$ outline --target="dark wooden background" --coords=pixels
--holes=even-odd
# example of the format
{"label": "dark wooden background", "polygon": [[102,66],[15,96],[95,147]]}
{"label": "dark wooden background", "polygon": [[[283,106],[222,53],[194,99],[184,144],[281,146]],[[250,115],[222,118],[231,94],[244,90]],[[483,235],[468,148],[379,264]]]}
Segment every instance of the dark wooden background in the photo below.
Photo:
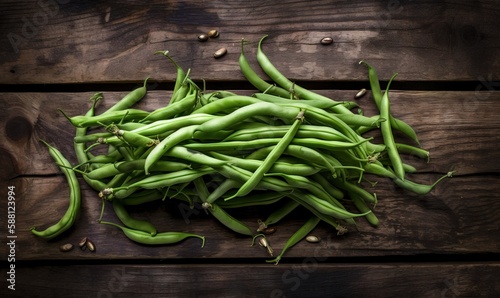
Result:
{"label": "dark wooden background", "polygon": [[[495,1],[421,1],[399,0],[375,1],[154,1],[122,1],[119,5],[108,1],[1,1],[0,5],[0,166],[0,230],[2,274],[0,293],[18,296],[47,297],[129,297],[134,296],[161,297],[397,297],[491,297],[500,295],[500,178],[500,122],[497,113],[500,108],[500,9]],[[287,78],[334,99],[351,99],[360,88],[368,88],[366,69],[357,63],[363,58],[375,67],[384,85],[394,72],[399,73],[391,94],[393,114],[413,125],[424,147],[432,153],[429,164],[408,156],[406,160],[419,168],[413,179],[427,183],[453,169],[456,176],[445,181],[427,196],[415,196],[382,179],[374,190],[380,199],[375,211],[382,223],[377,229],[359,219],[359,230],[338,237],[328,226],[320,225],[314,233],[324,239],[320,244],[301,243],[291,249],[277,267],[264,261],[269,258],[263,248],[250,245],[249,239],[235,235],[198,209],[189,211],[186,204],[173,200],[166,203],[152,203],[132,211],[133,216],[152,221],[159,229],[191,231],[207,236],[206,246],[202,249],[198,240],[189,239],[179,245],[156,247],[139,246],[125,238],[119,230],[96,223],[101,206],[96,194],[81,181],[83,197],[82,209],[74,228],[62,237],[48,242],[30,234],[30,226],[47,226],[61,216],[67,206],[68,189],[65,180],[38,139],[44,139],[61,150],[74,164],[73,129],[56,109],[63,108],[68,114],[83,114],[88,108],[87,98],[101,90],[106,97],[99,110],[105,109],[150,76],[149,92],[139,107],[152,110],[168,102],[175,77],[175,67],[153,52],[165,49],[198,82],[205,79],[208,90],[224,89],[250,94],[254,91],[239,71],[238,60],[241,38],[247,39],[246,54],[256,69],[255,50],[258,39],[267,34],[264,51]],[[7,289],[8,254],[7,239],[7,186],[16,187],[16,292]],[[278,225],[278,232],[268,238],[277,252],[305,218],[298,211]],[[97,252],[75,250],[62,254],[57,247],[66,242],[74,243],[88,235],[97,245]],[[265,217],[269,210],[249,209],[236,214],[255,228],[257,219]],[[220,30],[220,37],[201,44],[195,37],[212,29]],[[370,94],[358,101],[368,115],[376,112]],[[226,47],[229,54],[217,60],[212,57],[214,50]],[[328,36],[336,40],[331,46],[320,45],[319,39]],[[107,210],[106,219],[113,220],[112,210]]]}

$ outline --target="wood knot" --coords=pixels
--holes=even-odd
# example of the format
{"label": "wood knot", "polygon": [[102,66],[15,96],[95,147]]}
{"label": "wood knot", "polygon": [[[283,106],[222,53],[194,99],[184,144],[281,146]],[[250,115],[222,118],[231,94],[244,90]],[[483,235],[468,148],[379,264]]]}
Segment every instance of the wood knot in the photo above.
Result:
{"label": "wood knot", "polygon": [[19,141],[23,139],[29,139],[32,133],[33,129],[32,124],[25,118],[20,116],[16,116],[8,120],[5,127],[5,132],[7,137],[13,141]]}

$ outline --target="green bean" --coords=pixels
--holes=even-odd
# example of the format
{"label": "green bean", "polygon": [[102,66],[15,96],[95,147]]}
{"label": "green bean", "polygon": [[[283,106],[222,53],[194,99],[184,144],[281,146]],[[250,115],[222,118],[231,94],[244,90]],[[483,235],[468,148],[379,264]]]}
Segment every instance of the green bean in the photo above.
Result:
{"label": "green bean", "polygon": [[198,177],[208,174],[215,173],[215,170],[209,167],[204,167],[195,170],[191,169],[188,169],[172,172],[150,176],[139,181],[125,186],[119,187],[116,189],[129,189],[139,187],[139,188],[148,189],[160,188],[187,182],[192,181]]}
{"label": "green bean", "polygon": [[[328,169],[335,177],[336,173],[336,169],[330,163],[322,154],[315,150],[308,147],[290,144],[285,150],[284,153],[295,157],[303,161],[308,164],[323,169]],[[264,159],[274,147],[270,147],[265,147],[255,151],[246,158]]]}
{"label": "green bean", "polygon": [[[173,172],[185,169],[191,169],[190,165],[185,163],[167,160],[158,160],[155,164],[150,167],[150,171],[155,172],[153,171],[166,172]],[[116,169],[120,172],[124,173],[128,173],[133,171],[137,171],[144,170],[144,166],[147,160],[143,159],[136,159],[131,161],[121,162],[114,165]]]}
{"label": "green bean", "polygon": [[276,258],[271,260],[267,260],[266,262],[273,263],[277,265],[284,255],[286,251],[290,248],[295,245],[303,239],[311,232],[313,231],[320,221],[320,219],[319,218],[315,216],[311,216],[302,227],[297,230],[287,241],[285,245],[280,253]]}
{"label": "green bean", "polygon": [[239,197],[229,200],[230,201],[220,200],[217,202],[220,207],[226,209],[239,208],[251,206],[259,206],[268,205],[276,203],[287,195],[282,193],[271,191],[255,191],[250,194],[242,197]]}
{"label": "green bean", "polygon": [[[275,82],[280,86],[286,90],[290,90],[290,91],[295,97],[302,98],[308,100],[315,99],[332,100],[328,98],[314,92],[310,91],[295,84],[289,80],[282,74],[278,71],[267,57],[262,50],[262,42],[267,36],[267,35],[259,40],[257,51],[257,60],[259,64],[265,73]],[[332,110],[339,114],[344,113],[344,114],[349,114],[353,113],[342,105],[337,105],[333,107],[332,106]]]}
{"label": "green bean", "polygon": [[274,85],[268,83],[259,77],[257,73],[253,70],[248,62],[244,53],[244,41],[242,38],[241,48],[241,52],[239,58],[239,63],[240,69],[242,73],[249,82],[256,88],[262,92],[264,92],[275,95],[287,98],[291,98],[292,94],[288,91],[284,89]]}
{"label": "green bean", "polygon": [[164,196],[164,194],[160,191],[156,189],[152,189],[150,190],[143,190],[135,193],[121,200],[121,203],[126,206],[132,206],[139,205],[151,202],[158,200],[161,200]]}
{"label": "green bean", "polygon": [[[397,149],[392,130],[390,122],[382,122],[381,127],[382,136],[393,168],[396,174],[399,179],[404,180],[405,173],[402,164],[401,158]],[[390,105],[388,96],[390,84],[396,75],[394,75],[391,79],[382,98],[380,105],[380,114],[382,118],[389,119],[390,111]]]}
{"label": "green bean", "polygon": [[[275,211],[270,214],[264,221],[258,221],[259,225],[257,231],[260,232],[267,228],[269,226],[277,223],[289,214],[298,207],[301,205],[297,202],[293,200],[288,200],[285,204]],[[280,194],[283,196],[287,196],[289,194]]]}
{"label": "green bean", "polygon": [[35,235],[47,239],[53,239],[73,226],[81,206],[81,198],[80,187],[75,172],[69,169],[71,166],[70,162],[64,157],[60,151],[46,142],[42,140],[40,141],[47,146],[50,155],[59,166],[60,169],[64,174],[69,185],[70,191],[70,200],[69,205],[65,213],[57,223],[41,231],[37,231],[35,227],[31,228],[31,232]]}
{"label": "green bean", "polygon": [[254,236],[253,231],[244,223],[236,219],[228,213],[215,202],[208,205],[209,207],[207,208],[212,215],[222,224],[235,232],[243,235]]}
{"label": "green bean", "polygon": [[369,224],[370,223],[373,226],[378,226],[379,224],[379,220],[373,212],[368,212],[371,211],[371,210],[363,199],[359,198],[356,194],[350,194],[350,197],[352,201],[358,210],[362,213],[366,213],[365,218]]}
{"label": "green bean", "polygon": [[102,113],[102,115],[110,114],[110,113],[127,109],[131,107],[145,96],[147,92],[146,84],[149,78],[146,78],[143,83],[143,86],[140,87],[132,91],[126,95],[112,106]]}
{"label": "green bean", "polygon": [[306,203],[322,214],[328,215],[338,219],[348,220],[357,217],[365,216],[368,213],[360,213],[358,214],[350,212],[342,208],[340,208],[330,203],[319,198],[315,195],[309,192],[305,192],[295,189],[293,193],[301,194],[296,196],[291,195],[289,196],[300,203]]}
{"label": "green bean", "polygon": [[[364,64],[368,68],[368,72],[371,89],[373,98],[378,108],[380,109],[383,96],[380,86],[378,77],[374,68],[364,61],[360,61],[359,64]],[[413,140],[418,144],[419,144],[418,138],[415,132],[412,127],[405,122],[396,118],[389,114],[389,121],[392,127],[393,128],[405,134]]]}
{"label": "green bean", "polygon": [[115,132],[115,136],[108,138],[104,140],[105,143],[117,146],[124,143],[128,146],[139,147],[150,147],[156,145],[160,141],[142,135],[135,132],[122,130],[120,129]]}
{"label": "green bean", "polygon": [[422,195],[423,195],[427,194],[433,190],[436,185],[444,179],[450,177],[452,177],[453,172],[448,172],[448,173],[444,175],[439,178],[433,183],[431,185],[427,185],[416,183],[407,179],[403,180],[402,180],[398,178],[394,179],[395,184],[404,189],[409,190],[417,194]]}
{"label": "green bean", "polygon": [[287,183],[291,186],[295,188],[308,190],[319,198],[332,204],[345,209],[340,203],[327,192],[323,188],[321,185],[305,177],[298,175],[293,175],[282,173],[270,173],[265,176],[278,176],[284,178]]}
{"label": "green bean", "polygon": [[123,163],[121,162],[117,164],[106,164],[103,166],[93,170],[87,173],[84,173],[84,175],[91,179],[96,180],[101,180],[106,178],[113,177],[121,173],[117,168],[118,164]]}
{"label": "green bean", "polygon": [[174,131],[186,126],[193,125],[201,124],[209,120],[216,118],[218,116],[206,114],[199,114],[194,114],[176,117],[176,118],[160,120],[147,124],[142,127],[133,130],[133,132],[138,133],[145,136],[156,136],[164,133],[168,131]]}
{"label": "green bean", "polygon": [[181,128],[170,135],[166,138],[161,141],[151,152],[146,158],[144,169],[147,175],[149,172],[149,168],[163,156],[166,152],[179,143],[185,140],[191,139],[192,136],[197,129],[198,129],[199,125],[192,125]]}
{"label": "green bean", "polygon": [[345,191],[354,193],[356,194],[368,203],[376,204],[377,202],[377,198],[375,194],[372,194],[367,191],[361,187],[348,181],[341,179],[335,178],[337,179],[330,179],[331,183],[338,188]]}
{"label": "green bean", "polygon": [[154,237],[149,233],[124,227],[110,222],[102,221],[100,223],[114,226],[121,229],[127,238],[135,242],[148,245],[161,245],[172,244],[180,242],[188,238],[193,237],[198,238],[202,240],[202,247],[203,249],[206,237],[191,233],[179,232],[165,232],[157,233]]}
{"label": "green bean", "polygon": [[192,112],[192,114],[207,114],[214,115],[221,112],[231,110],[235,108],[239,108],[253,104],[258,103],[262,101],[254,97],[241,95],[235,95],[226,97],[213,101],[202,107]]}
{"label": "green bean", "polygon": [[141,220],[136,219],[131,217],[121,201],[114,200],[112,202],[115,213],[122,223],[129,228],[149,233],[151,236],[155,236],[158,233],[154,225],[147,221]]}
{"label": "green bean", "polygon": [[242,183],[233,179],[227,179],[223,182],[211,193],[210,194],[206,200],[206,202],[210,204],[214,202],[225,194],[232,189],[240,187]]}
{"label": "green bean", "polygon": [[337,199],[340,200],[344,198],[344,193],[340,190],[334,186],[324,177],[319,173],[312,175],[312,179],[323,187],[323,189],[329,193],[332,197]]}
{"label": "green bean", "polygon": [[253,190],[261,180],[262,178],[269,170],[285,150],[293,139],[300,126],[304,119],[304,112],[300,111],[297,115],[295,120],[293,124],[290,128],[286,135],[279,141],[260,166],[255,170],[251,176],[239,189],[236,194],[227,199],[239,196],[243,196],[247,194]]}
{"label": "green bean", "polygon": [[396,149],[401,153],[413,155],[417,156],[423,159],[426,159],[428,163],[430,158],[430,154],[427,150],[407,144],[395,143]]}
{"label": "green bean", "polygon": [[80,143],[95,142],[99,140],[99,139],[111,137],[113,136],[113,134],[109,132],[100,132],[102,133],[97,133],[89,134],[75,135],[74,140],[75,143]]}
{"label": "green bean", "polygon": [[204,154],[198,151],[186,148],[187,147],[179,146],[175,146],[165,153],[165,156],[173,157],[203,165],[214,167],[218,167],[227,164],[228,162],[217,159]]}
{"label": "green bean", "polygon": [[160,108],[152,112],[144,118],[139,121],[142,123],[154,122],[161,120],[170,119],[179,114],[183,112],[190,111],[189,109],[194,107],[196,103],[197,97],[197,93],[193,94],[190,94],[183,98],[183,99],[170,104],[162,108]]}
{"label": "green bean", "polygon": [[[195,143],[188,143],[184,145],[186,148],[205,152],[206,151],[225,151],[252,150],[260,148],[272,146],[278,144],[281,139],[279,138],[270,138],[268,139],[257,139],[249,141],[234,141]],[[329,141],[310,138],[296,138],[291,141],[291,145],[295,145],[299,146],[308,147],[315,149],[327,149],[333,151],[340,151],[354,148],[368,141],[368,139],[363,140],[356,143],[352,143],[337,141]]]}
{"label": "green bean", "polygon": [[[264,124],[260,125],[256,125],[235,130],[232,134],[225,138],[223,141],[249,141],[258,138],[279,138],[284,136],[290,127],[290,125],[276,126],[271,126]],[[335,141],[351,141],[346,136],[331,127],[302,124],[296,135],[297,138],[314,138]]]}
{"label": "green bean", "polygon": [[260,102],[252,104],[240,108],[233,112],[227,115],[214,119],[208,121],[200,125],[198,130],[207,132],[211,132],[215,131],[222,130],[235,124],[241,122],[250,117],[258,115],[264,115],[273,116],[284,119],[294,119],[300,110],[295,108],[281,107],[277,105],[265,102]]}
{"label": "green bean", "polygon": [[[322,221],[323,221],[333,227],[337,230],[337,235],[341,235],[347,232],[347,228],[340,224],[339,219],[333,217],[322,213],[315,209],[314,207],[307,203],[307,198],[304,199],[304,194],[302,193],[297,192],[295,193],[290,193],[289,197],[298,197],[297,200],[301,201],[300,205],[311,212],[311,213],[317,217]],[[350,222],[349,220],[349,224],[356,225],[356,223],[352,218]]]}
{"label": "green bean", "polygon": [[76,116],[70,117],[64,113],[64,111],[60,109],[59,110],[70,122],[73,126],[78,127],[86,127],[99,126],[102,124],[107,125],[124,120],[122,121],[140,120],[149,115],[149,112],[137,109],[131,109],[120,110],[94,116]]}
{"label": "green bean", "polygon": [[[177,74],[173,91],[173,95],[171,100],[169,103],[173,103],[175,101],[174,96],[178,95],[178,91],[186,77],[186,74],[182,68],[178,65],[174,59],[170,56],[168,51],[158,51],[153,54],[161,54],[170,60],[174,65],[176,69]],[[173,98],[174,100],[173,102],[172,100]]]}
{"label": "green bean", "polygon": [[322,98],[318,98],[305,101],[297,100],[291,100],[289,97],[285,98],[281,96],[277,96],[265,93],[255,93],[253,96],[263,101],[279,104],[301,103],[310,106],[322,109],[328,109],[343,103],[339,102],[336,102],[332,100],[328,99],[328,100]]}
{"label": "green bean", "polygon": [[[85,143],[79,143],[74,140],[74,148],[76,157],[79,164],[73,168],[77,169],[80,165],[84,165],[88,163],[89,159],[85,149],[86,149]],[[99,191],[107,186],[103,182],[96,180],[91,179],[84,175],[83,178],[86,183],[94,190]],[[92,96],[90,100],[93,102],[91,107],[85,115],[89,117],[95,115],[95,107],[97,103],[102,97],[102,93],[97,93]],[[75,140],[80,137],[86,137],[87,128],[76,128],[75,133]]]}
{"label": "green bean", "polygon": [[[272,166],[269,170],[269,172],[282,172],[290,174],[300,175],[307,176],[317,173],[320,169],[303,163],[289,163],[283,162],[278,159]],[[237,158],[237,157],[227,155],[216,152],[210,152],[210,156],[211,155],[218,159],[227,161],[231,164],[246,170],[250,171],[254,171],[262,164],[263,160]]]}
{"label": "green bean", "polygon": [[[222,166],[216,167],[217,171],[222,175],[227,178],[233,179],[238,181],[244,183],[249,180],[253,173],[249,171],[240,168],[232,165],[224,165]],[[263,177],[256,187],[256,189],[262,188],[263,189],[281,192],[285,192],[291,190],[291,187],[285,182],[279,179],[271,177]]]}

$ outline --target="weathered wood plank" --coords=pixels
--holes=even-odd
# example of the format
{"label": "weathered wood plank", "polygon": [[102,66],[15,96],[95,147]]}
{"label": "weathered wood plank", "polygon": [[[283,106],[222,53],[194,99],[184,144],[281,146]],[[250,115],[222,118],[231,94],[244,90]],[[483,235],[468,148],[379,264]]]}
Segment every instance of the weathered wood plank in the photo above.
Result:
{"label": "weathered wood plank", "polygon": [[[251,41],[247,48],[248,56],[254,56],[256,43],[263,35],[269,34],[264,50],[283,73],[294,80],[366,80],[365,71],[356,63],[364,58],[378,68],[382,79],[387,79],[396,71],[401,81],[477,81],[480,88],[496,87],[490,83],[498,80],[500,38],[496,29],[500,24],[497,5],[494,0],[463,3],[453,3],[442,1],[395,1],[375,2],[371,1],[345,2],[315,1],[313,5],[308,1],[230,1],[152,1],[146,6],[140,1],[129,1],[125,4],[113,4],[108,1],[95,1],[90,4],[46,0],[42,1],[2,1],[0,8],[2,20],[0,39],[4,46],[0,50],[0,83],[7,84],[29,83],[36,84],[140,81],[147,76],[170,81],[175,77],[173,68],[152,53],[159,50],[170,50],[173,57],[185,68],[192,68],[193,78],[211,80],[243,80],[237,64],[241,38]],[[215,28],[221,32],[220,38],[204,43],[197,42],[196,36]],[[230,53],[217,61],[211,57],[216,49],[226,47]],[[332,36],[335,41],[333,45],[323,46],[318,42],[324,36]]]}
{"label": "weathered wood plank", "polygon": [[[500,154],[496,147],[500,136],[498,132],[500,121],[495,112],[500,104],[500,95],[496,92],[435,92],[393,91],[391,95],[391,111],[397,117],[407,122],[414,127],[423,147],[431,152],[431,162],[427,164],[421,160],[410,156],[404,157],[406,161],[415,165],[420,171],[445,173],[454,169],[457,175],[463,175],[500,172]],[[5,111],[0,117],[0,135],[5,141],[0,146],[2,162],[6,167],[2,174],[5,180],[20,175],[47,174],[57,172],[57,167],[51,164],[50,159],[43,145],[37,139],[43,139],[54,145],[67,155],[72,162],[76,163],[73,151],[73,143],[74,129],[57,109],[61,108],[71,116],[84,114],[89,107],[87,100],[94,93],[0,93],[0,109]],[[167,91],[151,90],[138,107],[151,111],[167,103],[171,93]],[[356,91],[343,91],[325,90],[320,93],[338,100],[351,100]],[[104,101],[97,111],[103,111],[128,92],[106,92]],[[378,113],[369,95],[357,101],[365,114],[370,116]],[[405,143],[412,143],[401,136],[398,141]],[[237,92],[243,94],[251,94],[251,91]]]}
{"label": "weathered wood plank", "polygon": [[35,293],[40,296],[63,297],[131,297],[272,297],[442,297],[497,297],[500,292],[498,277],[500,273],[500,264],[494,263],[434,264],[430,263],[414,264],[410,263],[392,264],[324,264],[322,259],[309,258],[296,265],[282,264],[278,266],[268,265],[171,265],[97,265],[22,267],[16,271],[16,295],[29,296]]}
{"label": "weathered wood plank", "polygon": [[[155,247],[145,246],[129,241],[118,228],[97,224],[101,209],[101,202],[95,191],[91,190],[81,181],[83,197],[82,209],[74,227],[66,234],[53,241],[46,241],[31,234],[29,230],[33,225],[41,229],[54,223],[66,210],[68,203],[68,190],[64,177],[58,176],[50,178],[31,178],[15,179],[8,183],[16,188],[16,206],[17,260],[126,259],[169,259],[192,258],[196,259],[243,258],[270,259],[265,249],[257,245],[252,247],[250,238],[240,236],[220,224],[204,212],[198,202],[192,210],[185,201],[171,199],[164,203],[160,201],[128,208],[131,216],[152,222],[159,231],[180,231],[197,233],[206,236],[206,245],[202,249],[200,239],[189,239],[180,244]],[[500,185],[498,176],[484,176],[457,177],[446,180],[427,196],[416,196],[393,186],[390,181],[380,180],[376,187],[366,189],[377,194],[379,201],[374,210],[381,223],[379,227],[373,228],[362,218],[357,220],[357,228],[348,227],[350,232],[338,237],[332,227],[322,224],[313,233],[323,239],[320,244],[300,243],[287,252],[286,257],[306,257],[314,255],[331,258],[374,256],[434,254],[473,254],[500,253],[500,238],[496,236],[499,228],[497,218],[500,211],[498,196]],[[277,255],[287,240],[307,219],[309,211],[298,209],[276,225],[278,232],[267,237]],[[227,211],[254,229],[258,228],[257,219],[264,219],[280,205],[276,204],[267,208],[249,208]],[[59,252],[59,246],[65,243],[76,243],[86,235],[98,246],[95,253],[78,249],[65,253]],[[109,203],[104,214],[104,220],[118,222]],[[6,219],[2,218],[0,223],[7,227]],[[346,207],[355,212],[353,207],[346,203]],[[7,247],[2,247],[0,251],[7,253]]]}

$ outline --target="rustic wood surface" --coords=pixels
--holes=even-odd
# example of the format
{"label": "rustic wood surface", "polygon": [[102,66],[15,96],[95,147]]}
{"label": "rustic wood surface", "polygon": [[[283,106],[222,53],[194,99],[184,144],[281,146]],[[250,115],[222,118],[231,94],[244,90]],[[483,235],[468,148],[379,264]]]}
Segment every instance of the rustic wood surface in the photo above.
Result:
{"label": "rustic wood surface", "polygon": [[[7,186],[16,186],[16,293],[7,289],[7,275],[2,275],[0,292],[19,297],[33,296],[122,297],[138,296],[157,297],[284,297],[389,297],[494,297],[500,295],[500,239],[499,234],[500,194],[500,121],[496,114],[500,107],[500,65],[499,10],[494,0],[469,2],[423,1],[259,1],[152,1],[147,4],[133,0],[114,5],[109,1],[75,2],[64,0],[0,2],[0,36],[3,46],[0,50],[0,188],[7,194]],[[45,227],[56,221],[66,210],[69,192],[65,179],[38,139],[44,139],[62,151],[72,163],[77,163],[73,151],[74,129],[57,109],[72,115],[83,114],[89,108],[87,98],[101,90],[106,98],[97,109],[101,112],[150,76],[148,94],[137,107],[152,110],[168,103],[176,69],[164,58],[152,53],[168,49],[176,61],[199,83],[205,79],[208,89],[225,89],[248,95],[254,92],[237,67],[241,38],[248,41],[244,52],[260,74],[255,57],[257,40],[268,33],[263,50],[287,77],[332,98],[352,100],[359,88],[368,88],[366,69],[357,63],[363,58],[375,67],[384,85],[394,72],[399,73],[391,92],[392,114],[414,126],[423,147],[431,152],[430,163],[410,155],[403,158],[419,170],[411,178],[427,184],[449,171],[456,171],[454,177],[443,181],[427,196],[418,196],[402,190],[383,178],[371,189],[380,198],[375,210],[382,224],[376,229],[360,218],[357,227],[341,237],[324,224],[314,231],[323,240],[318,244],[303,242],[293,247],[277,267],[264,261],[270,259],[263,248],[225,228],[199,208],[189,209],[186,203],[173,199],[129,209],[133,216],[153,222],[161,230],[178,230],[204,234],[207,239],[204,249],[198,239],[189,239],[177,245],[149,247],[130,242],[117,228],[97,224],[102,202],[80,177],[83,199],[81,212],[72,230],[52,242],[37,238],[28,231],[31,226]],[[297,210],[277,226],[279,230],[268,238],[276,253],[292,233],[307,219],[307,211]],[[256,220],[265,217],[271,208],[249,208],[234,211],[234,215],[256,228]],[[98,246],[94,253],[77,249],[61,254],[58,245],[76,242],[86,235]],[[8,269],[7,217],[0,216],[2,268]],[[358,101],[367,116],[377,113],[370,93]],[[195,37],[214,28],[221,32],[220,37],[201,44]],[[221,59],[213,59],[213,52],[225,46],[229,53]],[[336,40],[332,45],[320,45],[319,40],[328,35]],[[111,205],[106,206],[105,218],[116,222]],[[7,210],[6,195],[1,195],[0,210]]]}
{"label": "rustic wood surface", "polygon": [[[36,1],[10,1],[0,3],[2,26],[0,57],[1,83],[18,84],[113,82],[139,81],[157,70],[162,70],[161,80],[173,80],[174,72],[164,72],[165,62],[151,53],[160,50],[169,50],[179,63],[192,69],[193,77],[211,80],[242,80],[237,63],[242,37],[252,43],[247,48],[249,53],[255,52],[255,43],[264,35],[269,34],[265,47],[272,60],[289,77],[296,80],[365,80],[365,72],[356,65],[361,58],[380,66],[386,80],[397,70],[402,81],[498,81],[500,37],[497,29],[500,25],[499,10],[494,0],[484,0],[479,2],[419,1],[359,1],[355,3],[340,1],[207,1],[152,1],[147,4],[137,1],[115,4],[108,1],[78,2],[62,1],[39,1],[47,4],[43,10]],[[197,42],[197,35],[217,28],[221,33],[219,38],[203,43]],[[229,54],[214,63],[213,53],[222,46],[228,49]],[[334,38],[335,44],[325,47],[318,43],[325,35]]]}

